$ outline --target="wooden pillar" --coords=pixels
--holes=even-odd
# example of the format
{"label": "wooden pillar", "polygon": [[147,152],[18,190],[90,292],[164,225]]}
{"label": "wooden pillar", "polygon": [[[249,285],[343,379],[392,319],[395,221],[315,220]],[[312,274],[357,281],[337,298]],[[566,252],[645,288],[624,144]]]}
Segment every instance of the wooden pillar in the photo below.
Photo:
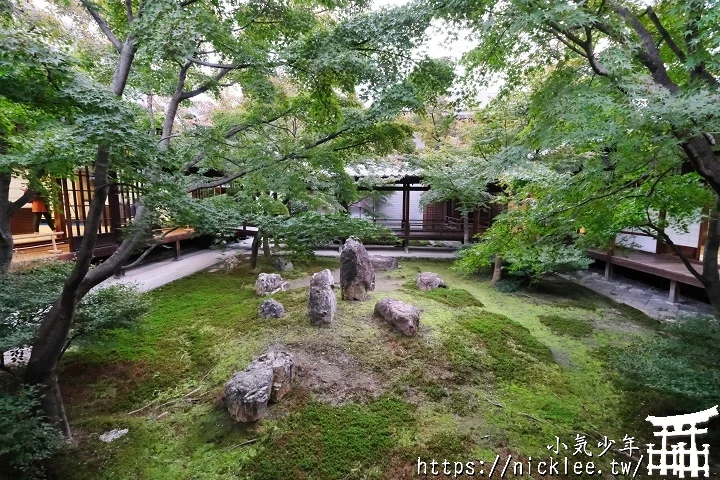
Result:
{"label": "wooden pillar", "polygon": [[613,270],[612,257],[614,256],[615,246],[616,244],[615,239],[613,239],[606,258],[605,271],[605,281],[611,281],[613,277]]}
{"label": "wooden pillar", "polygon": [[409,250],[410,228],[409,210],[410,202],[410,196],[409,183],[405,182],[403,185],[403,216],[404,238],[404,245],[406,254]]}
{"label": "wooden pillar", "polygon": [[605,277],[604,277],[606,281],[611,281],[613,277],[613,265],[611,261],[611,257],[609,255],[605,263]]}
{"label": "wooden pillar", "polygon": [[669,302],[674,303],[678,303],[679,301],[679,296],[680,286],[676,280],[671,280],[670,284],[669,295]]}

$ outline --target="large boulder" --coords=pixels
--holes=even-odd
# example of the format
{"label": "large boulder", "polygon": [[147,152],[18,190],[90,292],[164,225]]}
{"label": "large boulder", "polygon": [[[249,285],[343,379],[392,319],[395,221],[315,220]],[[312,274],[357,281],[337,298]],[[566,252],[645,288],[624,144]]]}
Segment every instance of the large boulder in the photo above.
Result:
{"label": "large boulder", "polygon": [[387,271],[394,270],[398,268],[398,259],[394,257],[376,256],[370,256],[371,263],[375,271]]}
{"label": "large boulder", "polygon": [[341,293],[342,300],[366,300],[369,296],[368,292],[374,290],[375,284],[375,271],[365,248],[362,244],[353,238],[348,238],[345,243],[340,257],[341,261],[340,277]]}
{"label": "large boulder", "polygon": [[280,291],[288,290],[290,284],[284,281],[280,275],[275,273],[260,273],[255,285],[255,290],[258,295],[263,296],[271,295]]}
{"label": "large boulder", "polygon": [[273,268],[279,271],[291,271],[294,267],[292,263],[288,260],[282,257],[275,257],[272,262]]}
{"label": "large boulder", "polygon": [[310,282],[308,305],[308,312],[312,325],[326,325],[333,322],[337,308],[337,301],[333,290],[334,284],[334,279],[330,270],[326,269],[313,275]]}
{"label": "large boulder", "polygon": [[239,422],[247,423],[256,421],[266,415],[268,408],[268,404],[277,402],[289,391],[296,374],[296,369],[294,359],[290,354],[284,351],[270,351],[255,360],[244,370],[235,374],[227,383],[225,389],[225,403],[231,416]]}
{"label": "large boulder", "polygon": [[406,336],[415,336],[419,327],[420,309],[404,302],[391,298],[386,298],[376,303],[374,313],[380,316]]}
{"label": "large boulder", "polygon": [[273,299],[263,300],[259,308],[258,315],[259,318],[282,318],[285,314],[284,305]]}
{"label": "large boulder", "polygon": [[431,290],[437,288],[447,288],[447,287],[444,281],[438,274],[431,272],[424,272],[418,275],[417,281],[417,285],[422,291],[426,291]]}

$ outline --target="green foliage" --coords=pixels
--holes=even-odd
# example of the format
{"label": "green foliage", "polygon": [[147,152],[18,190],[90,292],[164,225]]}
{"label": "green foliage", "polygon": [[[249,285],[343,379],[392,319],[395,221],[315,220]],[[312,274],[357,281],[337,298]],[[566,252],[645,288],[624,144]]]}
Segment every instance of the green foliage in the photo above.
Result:
{"label": "green foliage", "polygon": [[505,270],[516,277],[527,277],[536,281],[550,273],[572,271],[587,268],[592,262],[578,245],[563,242],[550,232],[545,232],[542,227],[527,224],[517,227],[518,217],[524,214],[513,211],[497,217],[491,228],[484,233],[480,242],[460,251],[458,260],[456,264],[459,269],[472,273],[494,264],[495,255],[499,255],[503,258]]}
{"label": "green foliage", "polygon": [[554,314],[540,315],[538,319],[541,323],[549,328],[557,335],[564,335],[576,338],[580,338],[588,336],[592,334],[594,329],[591,323],[584,319],[580,318],[570,318],[566,316]]}
{"label": "green foliage", "polygon": [[[66,276],[72,268],[71,262],[47,261],[37,263],[0,277],[0,315],[4,320],[0,325],[0,350],[4,351],[32,344],[33,340],[45,313],[50,307],[61,291]],[[149,310],[148,300],[133,287],[121,285],[100,288],[86,296],[78,306],[69,337],[69,341],[78,340],[84,342],[93,342],[110,330],[117,328],[126,328],[137,324]]]}
{"label": "green foliage", "polygon": [[311,403],[282,421],[268,443],[251,462],[252,480],[331,478],[349,478],[354,472],[371,468],[383,468],[387,454],[396,444],[399,431],[410,427],[413,419],[408,404],[398,399],[387,396],[363,405],[351,404],[339,407],[316,403]]}
{"label": "green foliage", "polygon": [[315,248],[352,237],[364,242],[374,240],[395,241],[396,239],[389,229],[363,219],[355,218],[345,214],[323,214],[315,212],[307,212],[291,217],[272,227],[260,227],[264,231],[271,232],[280,242],[284,242],[289,250],[299,257],[311,257]]}
{"label": "green foliage", "polygon": [[125,285],[113,285],[98,290],[86,296],[79,305],[75,316],[70,336],[72,340],[77,340],[85,344],[92,343],[112,330],[122,328],[128,329],[136,327],[140,321],[144,319],[150,310],[150,301],[147,295],[140,294],[136,287]]}
{"label": "green foliage", "polygon": [[45,478],[42,462],[49,459],[61,446],[61,438],[56,429],[38,412],[39,402],[36,390],[30,387],[24,387],[14,390],[8,388],[4,385],[0,395],[0,473],[5,478],[12,478],[21,480]]}
{"label": "green foliage", "polygon": [[720,374],[717,370],[717,366],[720,362],[720,328],[716,320],[711,318],[693,318],[666,325],[662,328],[661,335],[640,339],[626,347],[618,349],[611,358],[614,366],[623,373],[628,382],[636,388],[643,387],[668,395],[679,396],[687,404],[683,407],[689,409],[698,408],[705,409],[720,397]]}

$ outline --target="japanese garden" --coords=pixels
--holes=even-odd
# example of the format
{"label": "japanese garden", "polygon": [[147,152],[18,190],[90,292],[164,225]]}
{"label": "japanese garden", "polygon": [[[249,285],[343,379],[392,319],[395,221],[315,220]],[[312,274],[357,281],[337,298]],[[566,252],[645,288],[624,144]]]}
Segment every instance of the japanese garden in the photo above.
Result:
{"label": "japanese garden", "polygon": [[720,478],[720,2],[710,0],[0,0],[0,479],[392,480],[422,478]]}

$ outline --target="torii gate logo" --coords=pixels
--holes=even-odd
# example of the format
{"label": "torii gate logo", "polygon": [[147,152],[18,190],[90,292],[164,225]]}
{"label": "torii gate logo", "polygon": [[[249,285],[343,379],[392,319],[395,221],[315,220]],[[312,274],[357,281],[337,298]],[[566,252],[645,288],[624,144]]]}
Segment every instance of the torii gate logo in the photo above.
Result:
{"label": "torii gate logo", "polygon": [[[653,433],[657,437],[661,437],[661,448],[654,449],[655,444],[648,444],[648,472],[651,476],[655,470],[661,475],[671,474],[681,478],[685,478],[685,473],[689,473],[691,477],[698,477],[700,473],[704,473],[704,477],[709,477],[709,444],[702,444],[703,449],[698,449],[696,442],[696,435],[701,435],[707,433],[707,428],[698,429],[696,425],[708,422],[710,418],[718,415],[718,405],[706,410],[690,414],[662,417],[649,416],[645,419],[656,427],[661,427],[661,431]],[[690,437],[689,448],[686,448],[688,442],[680,442],[668,446],[668,439],[672,437]],[[652,463],[655,457],[660,461],[656,464]]]}

